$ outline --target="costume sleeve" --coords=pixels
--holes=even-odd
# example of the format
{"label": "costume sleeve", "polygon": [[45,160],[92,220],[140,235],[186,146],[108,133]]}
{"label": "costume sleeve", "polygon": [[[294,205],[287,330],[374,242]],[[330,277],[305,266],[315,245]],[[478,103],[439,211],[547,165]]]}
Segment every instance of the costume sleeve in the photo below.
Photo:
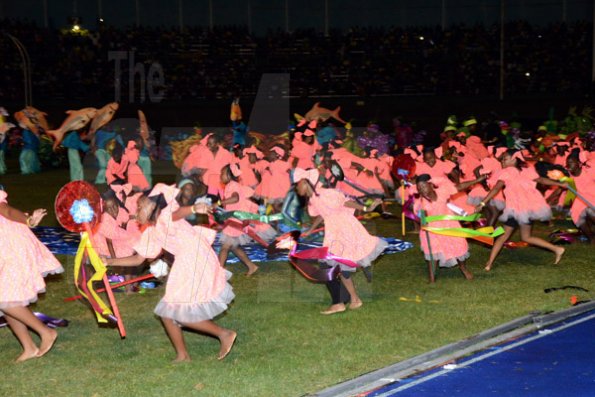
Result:
{"label": "costume sleeve", "polygon": [[141,233],[140,240],[132,248],[141,256],[145,258],[154,258],[158,256],[163,248],[163,246],[158,236],[158,232],[155,226],[150,226]]}

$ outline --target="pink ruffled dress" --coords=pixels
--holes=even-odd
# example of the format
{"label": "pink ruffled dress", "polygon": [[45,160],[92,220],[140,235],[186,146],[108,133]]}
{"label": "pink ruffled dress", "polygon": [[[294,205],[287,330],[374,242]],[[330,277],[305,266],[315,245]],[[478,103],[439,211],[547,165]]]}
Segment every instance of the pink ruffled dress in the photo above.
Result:
{"label": "pink ruffled dress", "polygon": [[456,165],[455,163],[448,161],[436,160],[436,162],[432,168],[426,163],[422,161],[416,164],[416,175],[428,174],[432,178],[445,178],[447,174],[451,172]]}
{"label": "pink ruffled dress", "polygon": [[546,221],[550,219],[552,215],[551,209],[544,197],[537,189],[535,179],[539,178],[533,167],[525,168],[521,171],[514,167],[506,167],[493,177],[496,181],[501,180],[504,184],[503,192],[505,199],[505,206],[499,220],[505,222],[511,218],[515,220],[520,224],[529,224],[533,221]]}
{"label": "pink ruffled dress", "polygon": [[164,295],[157,305],[154,311],[158,316],[171,319],[181,324],[193,323],[212,319],[227,310],[228,306],[235,297],[231,286],[227,281],[232,274],[220,266],[218,258],[211,246],[214,241],[216,234],[214,230],[198,226],[192,226],[185,220],[172,221],[171,212],[164,209],[161,214],[156,224],[148,227],[143,231],[139,242],[133,248],[138,254],[146,258],[155,258],[164,250],[172,254],[175,258],[168,277]]}
{"label": "pink ruffled dress", "polygon": [[283,202],[291,185],[289,171],[291,169],[291,165],[287,161],[279,160],[267,163],[269,164],[261,173],[262,178],[261,185],[260,196],[266,199],[270,203],[278,203]]}
{"label": "pink ruffled dress", "polygon": [[132,233],[121,227],[117,220],[108,214],[104,212],[101,217],[101,220],[92,237],[94,249],[101,255],[112,257],[108,247],[107,240],[111,240],[115,255],[116,258],[127,257],[133,255],[134,253],[133,247],[140,238],[140,234]]}
{"label": "pink ruffled dress", "polygon": [[201,151],[201,155],[195,167],[206,170],[202,177],[202,181],[208,186],[208,193],[214,195],[221,195],[222,191],[220,180],[221,169],[232,162],[233,158],[232,154],[221,146],[220,145],[215,155],[209,150]]}
{"label": "pink ruffled dress", "polygon": [[108,185],[113,183],[117,179],[126,180],[126,172],[128,165],[127,161],[123,156],[120,163],[117,162],[112,158],[109,159],[106,167],[106,180]]}
{"label": "pink ruffled dress", "polygon": [[241,180],[240,182],[242,185],[254,188],[258,185],[258,181],[254,172],[254,164],[250,163],[248,156],[245,156],[241,159],[233,158],[239,166],[241,171]]}
{"label": "pink ruffled dress", "polygon": [[[325,228],[323,246],[328,247],[330,253],[353,261],[363,267],[369,266],[384,250],[388,245],[386,241],[378,237],[370,235],[354,215],[354,209],[344,206],[348,200],[344,194],[334,189],[326,189],[318,187],[315,194],[309,199],[308,211],[311,216],[321,216],[324,220]],[[340,265],[342,271],[355,272],[356,268]]]}
{"label": "pink ruffled dress", "polygon": [[[48,249],[42,244],[28,227],[24,224],[10,220],[0,215],[0,233],[2,237],[0,241],[0,310],[7,308],[26,306],[36,301],[39,293],[45,292],[45,283],[43,278],[49,274],[58,274],[64,271],[60,263]],[[7,203],[7,193],[0,190],[0,203]]]}
{"label": "pink ruffled dress", "polygon": [[298,139],[294,139],[293,143],[293,147],[289,158],[294,158],[298,159],[297,167],[304,169],[313,168],[314,166],[313,158],[316,153],[320,148],[320,146],[315,140],[312,146]]}
{"label": "pink ruffled dress", "polygon": [[[226,205],[226,211],[241,211],[253,213],[258,213],[258,206],[250,200],[254,193],[252,189],[239,183],[231,180],[225,187],[223,198],[231,198],[236,192],[240,200],[236,203]],[[231,244],[232,247],[249,244],[252,240],[248,235],[238,228],[229,226],[223,228],[220,240],[221,244]],[[262,223],[257,223],[250,226],[255,230],[259,237],[266,241],[270,241],[276,236],[276,232],[270,225]]]}
{"label": "pink ruffled dress", "polygon": [[[336,161],[341,167],[343,171],[345,179],[355,183],[358,175],[357,170],[351,167],[352,162],[357,162],[360,158],[356,156],[343,147],[332,149],[332,159]],[[349,196],[357,197],[362,195],[363,193],[355,189],[351,186],[344,182],[339,182],[337,185],[337,189],[343,193]]]}
{"label": "pink ruffled dress", "polygon": [[383,167],[382,163],[378,159],[374,158],[359,158],[356,162],[361,165],[369,171],[371,171],[372,175],[362,171],[357,176],[356,181],[358,185],[362,187],[367,191],[374,194],[383,194],[384,190],[381,183],[377,177],[374,173],[377,167],[380,171]]}
{"label": "pink ruffled dress", "polygon": [[135,188],[140,191],[144,191],[150,188],[150,186],[141,168],[137,164],[140,154],[139,150],[134,147],[132,148],[126,148],[123,157],[123,163],[125,160],[128,164],[127,173],[127,182]]}
{"label": "pink ruffled dress", "polygon": [[[420,246],[426,260],[432,260],[437,261],[440,267],[452,267],[457,265],[459,261],[464,261],[470,256],[467,242],[465,238],[440,235],[429,232],[420,231]],[[452,195],[457,194],[457,190],[454,185],[447,180],[438,178],[432,182],[439,185],[435,189],[437,197],[436,201],[430,201],[422,197],[415,202],[414,208],[416,213],[420,210],[425,210],[427,216],[448,215],[454,215],[447,205]],[[458,221],[448,220],[432,222],[428,224],[429,227],[452,228],[457,228],[462,227]],[[430,257],[430,250],[428,246],[427,236],[429,236],[432,255]]]}

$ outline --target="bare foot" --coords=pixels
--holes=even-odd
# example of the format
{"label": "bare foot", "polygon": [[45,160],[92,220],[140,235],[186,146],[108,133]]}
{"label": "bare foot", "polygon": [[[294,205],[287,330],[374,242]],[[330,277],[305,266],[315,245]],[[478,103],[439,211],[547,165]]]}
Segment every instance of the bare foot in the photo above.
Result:
{"label": "bare foot", "polygon": [[485,268],[483,269],[487,272],[491,271],[492,265],[493,264],[486,264]]}
{"label": "bare foot", "polygon": [[14,361],[18,363],[26,361],[30,359],[36,358],[38,357],[39,349],[35,348],[34,350],[29,350],[23,351],[23,353]]}
{"label": "bare foot", "polygon": [[176,363],[191,362],[191,359],[189,355],[188,354],[184,354],[182,355],[178,355],[173,361],[172,359],[172,363]]}
{"label": "bare foot", "polygon": [[255,265],[253,265],[246,274],[246,277],[249,277],[256,273],[259,269],[259,267]]}
{"label": "bare foot", "polygon": [[237,333],[234,331],[229,330],[221,337],[220,338],[221,346],[218,358],[218,360],[223,360],[228,354],[231,350],[237,337]]}
{"label": "bare foot", "polygon": [[341,303],[339,304],[331,305],[327,310],[319,312],[322,314],[325,315],[331,315],[337,313],[344,312],[346,309],[345,305]]}
{"label": "bare foot", "polygon": [[560,264],[559,263],[562,257],[565,252],[565,248],[561,247],[557,247],[557,250],[554,252],[556,253],[554,265]]}
{"label": "bare foot", "polygon": [[472,280],[474,277],[472,273],[464,266],[460,266],[460,269],[464,276],[467,280]]}
{"label": "bare foot", "polygon": [[41,357],[43,356],[50,351],[54,344],[58,336],[58,333],[54,329],[48,328],[47,333],[47,335],[41,336],[41,341],[39,351],[37,355],[37,357]]}
{"label": "bare foot", "polygon": [[361,308],[363,306],[363,302],[360,300],[358,301],[352,301],[349,306],[350,311],[351,310],[355,310]]}

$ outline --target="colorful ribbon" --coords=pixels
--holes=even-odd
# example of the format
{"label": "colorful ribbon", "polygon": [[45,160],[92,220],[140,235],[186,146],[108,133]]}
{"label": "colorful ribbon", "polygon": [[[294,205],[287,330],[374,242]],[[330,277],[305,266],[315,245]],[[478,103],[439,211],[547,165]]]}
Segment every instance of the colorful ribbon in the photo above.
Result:
{"label": "colorful ribbon", "polygon": [[[82,232],[81,239],[78,250],[75,256],[74,271],[74,279],[76,288],[80,293],[90,304],[93,309],[99,323],[106,323],[110,320],[116,323],[122,339],[127,335],[112,291],[106,274],[107,269],[94,249],[91,242],[88,232]],[[113,310],[109,308],[94,289],[93,282],[103,281],[106,287],[106,291]],[[96,272],[87,280],[87,273],[83,264],[83,258],[88,258],[91,265]]]}
{"label": "colorful ribbon", "polygon": [[464,238],[471,238],[492,245],[493,243],[493,238],[500,236],[504,233],[504,229],[501,226],[495,229],[490,226],[474,229],[459,227],[455,228],[451,227],[438,227],[424,226],[429,223],[437,221],[443,221],[447,220],[473,222],[479,220],[480,214],[474,214],[465,216],[453,215],[440,215],[423,217],[423,213],[421,217],[422,230],[424,230],[436,234]]}

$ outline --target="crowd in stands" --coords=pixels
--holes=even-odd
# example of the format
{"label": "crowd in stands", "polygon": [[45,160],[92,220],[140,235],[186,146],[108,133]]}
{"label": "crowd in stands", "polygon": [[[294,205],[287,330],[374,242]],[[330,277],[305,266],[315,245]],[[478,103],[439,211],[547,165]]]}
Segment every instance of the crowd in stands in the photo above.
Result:
{"label": "crowd in stands", "polygon": [[[330,31],[328,37],[314,30],[297,30],[293,32],[272,31],[264,36],[253,36],[243,27],[216,27],[211,31],[202,27],[188,27],[182,32],[175,28],[137,27],[122,29],[107,26],[77,34],[64,30],[39,28],[35,24],[21,21],[3,20],[3,30],[22,41],[31,56],[34,97],[42,99],[79,99],[114,100],[115,62],[109,59],[109,51],[126,51],[129,58],[122,63],[121,90],[128,94],[130,53],[134,52],[134,64],[142,62],[147,70],[155,61],[162,65],[165,79],[165,100],[183,100],[255,96],[262,73],[291,73],[291,94],[299,96],[436,94],[441,95],[498,95],[500,80],[500,26],[452,26],[445,30],[438,27],[385,28],[359,27],[344,31]],[[506,90],[508,94],[540,93],[585,94],[591,91],[591,74],[592,28],[589,22],[535,26],[522,21],[505,24],[505,66]],[[0,87],[0,96],[6,100],[17,100],[22,97],[23,77],[20,57],[12,42],[3,36],[0,40],[3,61],[0,67],[4,83]]]}

